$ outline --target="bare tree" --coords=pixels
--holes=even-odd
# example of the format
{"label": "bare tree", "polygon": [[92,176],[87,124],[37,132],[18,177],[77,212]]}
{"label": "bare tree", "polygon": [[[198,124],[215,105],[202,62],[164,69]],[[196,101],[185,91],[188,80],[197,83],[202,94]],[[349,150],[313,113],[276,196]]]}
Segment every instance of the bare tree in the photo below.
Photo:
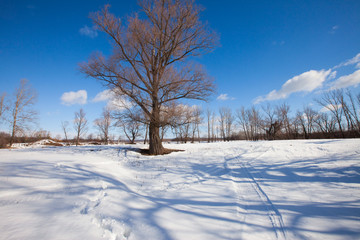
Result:
{"label": "bare tree", "polygon": [[209,108],[206,110],[207,124],[207,129],[208,133],[207,138],[208,143],[210,142],[211,138],[211,118],[212,112]]}
{"label": "bare tree", "polygon": [[107,145],[109,141],[109,132],[111,125],[111,115],[110,110],[109,110],[105,108],[104,107],[101,118],[96,119],[94,122],[95,125],[99,131],[102,141]]}
{"label": "bare tree", "polygon": [[307,127],[308,138],[312,134],[314,126],[314,124],[317,114],[310,106],[304,108],[304,113],[303,117],[305,118],[306,129]]}
{"label": "bare tree", "polygon": [[208,27],[199,20],[201,9],[190,0],[161,0],[145,1],[139,2],[144,16],[140,18],[138,13],[129,18],[125,26],[121,20],[109,12],[109,5],[105,6],[101,11],[90,15],[93,22],[98,29],[104,32],[110,37],[113,47],[113,54],[106,59],[102,54],[94,54],[87,63],[81,65],[81,69],[85,74],[98,80],[111,89],[116,88],[122,94],[127,96],[142,109],[149,119],[149,153],[155,155],[165,153],[161,142],[159,131],[162,124],[160,120],[161,109],[163,105],[183,98],[205,100],[212,92],[214,88],[213,82],[206,75],[202,68],[193,64],[186,64],[187,59],[211,51],[217,42],[216,34],[208,29]]}
{"label": "bare tree", "polygon": [[7,107],[5,103],[5,98],[6,94],[4,92],[0,97],[0,123],[2,119],[3,119],[5,111],[7,110]]}
{"label": "bare tree", "polygon": [[241,126],[243,132],[244,132],[246,141],[247,140],[250,140],[250,121],[248,111],[242,106],[241,108],[236,111],[236,115],[238,124]]}
{"label": "bare tree", "polygon": [[289,118],[290,107],[288,104],[284,103],[283,104],[276,107],[276,113],[278,120],[281,124],[283,127],[285,131],[285,138],[290,140],[292,132],[291,129],[290,116]]}
{"label": "bare tree", "polygon": [[74,128],[76,133],[76,146],[80,145],[79,144],[80,139],[83,134],[87,132],[87,128],[88,122],[85,116],[86,115],[83,109],[80,109],[79,112],[75,112],[74,124]]}
{"label": "bare tree", "polygon": [[193,106],[192,111],[192,142],[195,142],[195,137],[197,132],[197,137],[200,142],[200,128],[199,126],[203,120],[202,116],[202,111],[200,107],[198,106]]}
{"label": "bare tree", "polygon": [[225,123],[225,118],[226,118],[225,114],[226,109],[223,107],[219,109],[219,125],[220,135],[224,142],[225,141],[226,141]]}
{"label": "bare tree", "polygon": [[250,109],[246,109],[243,107],[239,110],[237,110],[236,116],[245,133],[246,139],[249,140],[257,140],[259,139],[261,126],[263,125],[260,113],[253,105]]}
{"label": "bare tree", "polygon": [[217,141],[216,128],[215,124],[216,116],[215,112],[213,112],[211,118],[211,141]]}
{"label": "bare tree", "polygon": [[37,95],[36,91],[32,88],[27,79],[22,79],[20,82],[20,86],[15,90],[14,99],[10,106],[10,120],[12,131],[11,130],[10,148],[14,141],[15,136],[20,132],[22,132],[29,127],[29,124],[34,123],[37,118],[37,112],[32,109],[33,105],[35,104]]}
{"label": "bare tree", "polygon": [[323,133],[324,136],[331,135],[333,134],[335,130],[336,122],[333,117],[329,117],[329,114],[325,113],[319,113],[315,118],[314,122],[317,126],[319,130]]}
{"label": "bare tree", "polygon": [[143,126],[142,122],[143,122],[142,116],[140,111],[126,111],[128,112],[118,113],[115,118],[117,119],[116,126],[121,128],[131,144],[134,144],[137,137],[141,136],[140,132]]}
{"label": "bare tree", "polygon": [[220,119],[219,118],[220,128],[220,132],[224,141],[229,141],[232,133],[232,127],[234,119],[231,109],[226,107],[222,107],[219,111]]}
{"label": "bare tree", "polygon": [[329,92],[325,92],[321,98],[315,101],[319,104],[325,108],[332,113],[336,120],[342,137],[345,137],[344,132],[342,126],[343,109],[340,95],[342,95],[342,94],[341,90],[334,90]]}
{"label": "bare tree", "polygon": [[263,123],[263,128],[265,131],[268,139],[272,140],[276,139],[277,133],[280,131],[281,127],[281,123],[278,121],[277,116],[277,111],[268,103],[265,108],[264,105],[262,108],[265,114],[265,117]]}
{"label": "bare tree", "polygon": [[187,143],[187,142],[190,138],[191,128],[191,124],[193,120],[193,110],[190,106],[181,104],[177,105],[172,106],[171,111],[171,126],[176,136],[176,138],[182,142]]}
{"label": "bare tree", "polygon": [[67,121],[61,121],[61,127],[64,133],[66,144],[69,144],[68,138],[68,134],[69,128],[68,130],[69,122]]}
{"label": "bare tree", "polygon": [[317,114],[311,107],[307,106],[308,107],[304,107],[303,111],[298,111],[296,115],[297,120],[301,126],[304,136],[305,139],[309,139],[312,133],[314,126],[314,124],[316,120]]}
{"label": "bare tree", "polygon": [[[347,95],[350,102],[348,107],[350,114],[354,120],[357,130],[358,134],[360,134],[360,119],[359,114],[360,100],[358,104],[357,105],[355,99],[354,101],[354,97],[349,90],[348,92],[347,90],[346,95]],[[358,95],[359,97],[360,95],[360,94]]]}

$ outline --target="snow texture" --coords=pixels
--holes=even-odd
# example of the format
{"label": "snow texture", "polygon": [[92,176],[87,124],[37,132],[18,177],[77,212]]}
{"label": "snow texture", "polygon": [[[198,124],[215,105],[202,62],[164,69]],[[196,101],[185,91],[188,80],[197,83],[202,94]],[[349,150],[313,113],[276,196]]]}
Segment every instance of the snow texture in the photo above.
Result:
{"label": "snow texture", "polygon": [[113,240],[172,239],[314,239],[360,239],[360,139],[342,140],[313,140],[275,141],[186,144],[172,144],[165,147],[186,150],[162,156],[144,156],[135,151],[135,147],[147,147],[142,145],[128,146],[32,147],[9,150],[0,150],[0,239],[109,239]]}

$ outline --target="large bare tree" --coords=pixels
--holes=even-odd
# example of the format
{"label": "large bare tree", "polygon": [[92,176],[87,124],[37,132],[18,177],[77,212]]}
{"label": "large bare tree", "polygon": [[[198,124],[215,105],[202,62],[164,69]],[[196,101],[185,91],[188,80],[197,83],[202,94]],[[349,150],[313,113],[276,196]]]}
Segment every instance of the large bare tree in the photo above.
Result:
{"label": "large bare tree", "polygon": [[15,137],[18,133],[23,131],[28,128],[30,123],[34,123],[37,118],[37,112],[33,109],[33,105],[34,105],[36,101],[37,95],[36,91],[32,88],[27,79],[22,79],[18,88],[17,87],[14,94],[14,98],[9,107],[10,113],[11,133],[10,144],[10,148],[14,142]]}
{"label": "large bare tree", "polygon": [[190,64],[185,60],[192,60],[192,57],[208,52],[213,49],[217,42],[216,34],[208,28],[206,24],[202,23],[199,19],[201,8],[194,4],[194,0],[144,0],[139,3],[142,11],[128,18],[126,23],[109,12],[109,5],[105,6],[101,11],[90,15],[95,26],[109,36],[113,47],[113,53],[108,58],[99,53],[93,54],[87,63],[81,64],[81,71],[87,75],[99,80],[109,88],[114,89],[130,98],[134,103],[138,105],[149,119],[149,153],[156,155],[165,153],[158,130],[166,123],[161,123],[161,108],[165,105],[182,98],[205,100],[212,92],[214,88],[212,80],[207,77],[200,65]]}

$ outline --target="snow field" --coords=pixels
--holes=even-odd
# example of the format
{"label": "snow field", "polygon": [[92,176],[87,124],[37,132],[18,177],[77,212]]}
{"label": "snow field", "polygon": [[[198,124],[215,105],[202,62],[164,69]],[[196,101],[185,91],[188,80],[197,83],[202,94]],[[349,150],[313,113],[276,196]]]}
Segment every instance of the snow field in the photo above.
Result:
{"label": "snow field", "polygon": [[314,140],[274,141],[186,144],[170,144],[165,147],[186,150],[162,156],[142,156],[132,148],[145,146],[97,146],[26,148],[13,150],[0,150],[0,239],[196,239],[360,239],[360,139],[342,140]]}

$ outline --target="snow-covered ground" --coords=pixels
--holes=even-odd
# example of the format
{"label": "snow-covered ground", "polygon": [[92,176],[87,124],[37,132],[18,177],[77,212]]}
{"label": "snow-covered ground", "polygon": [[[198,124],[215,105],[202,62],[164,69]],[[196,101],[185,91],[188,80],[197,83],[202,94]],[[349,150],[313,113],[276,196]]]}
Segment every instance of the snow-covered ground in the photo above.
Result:
{"label": "snow-covered ground", "polygon": [[172,144],[165,147],[186,150],[163,156],[143,156],[131,149],[137,146],[95,146],[28,148],[9,150],[0,150],[0,239],[157,239],[262,239],[360,239],[360,139],[349,140],[273,141],[187,144],[183,145]]}

